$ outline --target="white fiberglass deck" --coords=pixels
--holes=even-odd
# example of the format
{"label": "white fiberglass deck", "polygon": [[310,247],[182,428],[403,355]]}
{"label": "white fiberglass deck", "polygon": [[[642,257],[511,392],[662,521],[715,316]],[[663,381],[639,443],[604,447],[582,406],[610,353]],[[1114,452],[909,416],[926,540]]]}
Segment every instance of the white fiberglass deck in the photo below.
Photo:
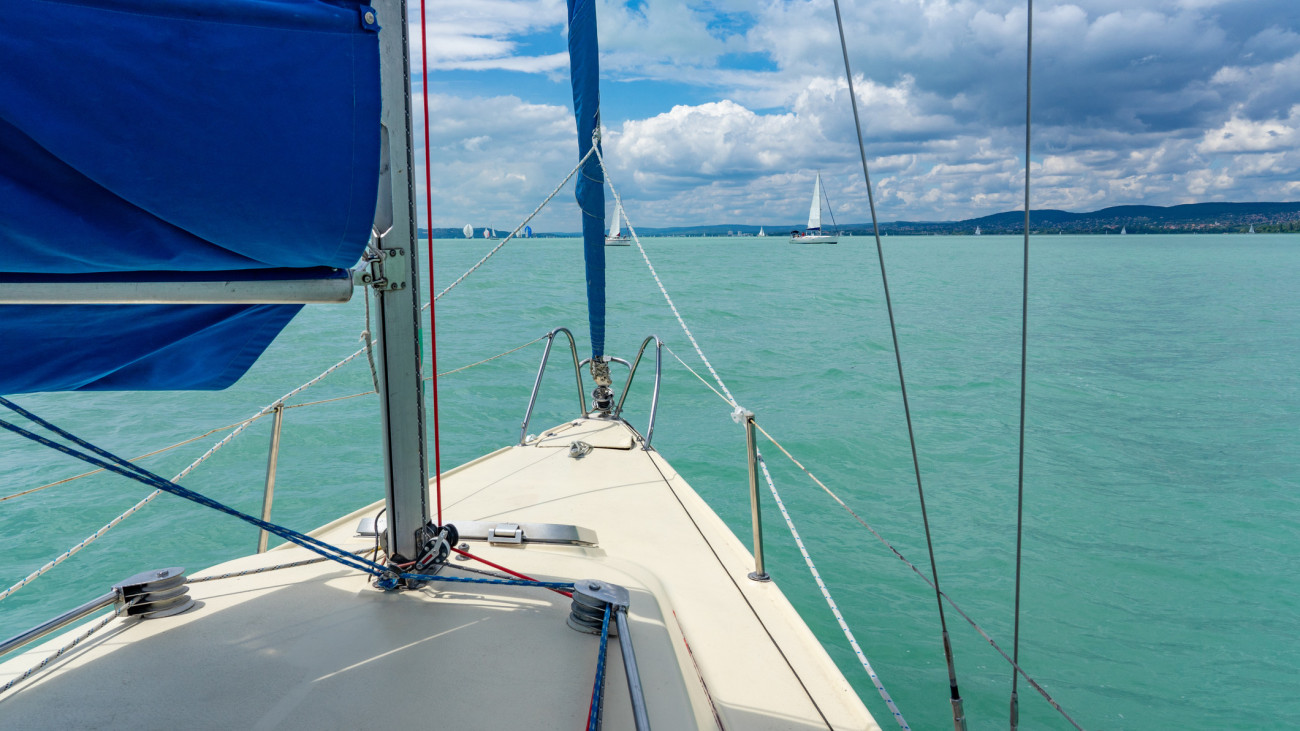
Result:
{"label": "white fiberglass deck", "polygon": [[[402,725],[465,729],[585,727],[599,640],[566,627],[569,599],[541,588],[434,583],[419,591],[387,593],[372,588],[367,577],[331,562],[191,585],[201,606],[175,618],[120,620],[0,699],[0,728],[372,728]],[[631,631],[652,725],[658,729],[877,729],[874,720],[775,584],[748,581],[753,559],[720,520],[658,454],[641,450],[639,438],[622,423],[584,419],[547,432],[536,444],[500,450],[443,475],[445,520],[572,524],[596,531],[597,546],[523,544],[510,547],[470,541],[470,552],[543,580],[599,579],[623,585],[631,592]],[[610,640],[604,728],[631,729],[633,723],[618,643]],[[374,543],[353,533],[359,519],[379,512],[378,504],[324,527],[314,535],[355,551]],[[309,557],[302,549],[291,546],[190,574],[207,576]],[[8,681],[67,640],[60,637],[0,666],[0,683]],[[577,438],[596,447],[582,458],[570,457],[568,445]],[[459,566],[487,567],[452,560],[445,574],[464,575]]]}

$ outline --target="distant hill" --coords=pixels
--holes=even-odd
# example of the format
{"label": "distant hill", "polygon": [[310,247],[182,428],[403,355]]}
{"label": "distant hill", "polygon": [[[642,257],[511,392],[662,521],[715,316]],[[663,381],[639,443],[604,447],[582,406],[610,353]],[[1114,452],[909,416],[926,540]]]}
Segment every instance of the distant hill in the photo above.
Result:
{"label": "distant hill", "polygon": [[[1219,233],[1246,232],[1252,225],[1257,233],[1282,232],[1300,232],[1300,202],[1208,202],[1165,207],[1137,205],[1114,206],[1087,213],[1077,213],[1052,209],[1031,210],[1031,232],[1055,234],[1115,234],[1125,229],[1128,233]],[[973,234],[977,225],[983,234],[1017,234],[1023,231],[1023,211],[1009,211],[972,219],[936,222],[898,221],[880,223],[881,232],[890,235],[954,235]],[[638,235],[671,237],[755,235],[762,227],[769,236],[787,236],[791,230],[803,230],[803,223],[771,225],[722,224],[670,227],[637,227]],[[870,235],[873,227],[868,223],[839,224],[839,231],[845,235]],[[464,239],[461,230],[454,228],[434,228],[435,238]],[[577,237],[577,232],[534,233],[534,237]],[[496,229],[503,238],[510,229]],[[481,237],[482,225],[475,229]]]}

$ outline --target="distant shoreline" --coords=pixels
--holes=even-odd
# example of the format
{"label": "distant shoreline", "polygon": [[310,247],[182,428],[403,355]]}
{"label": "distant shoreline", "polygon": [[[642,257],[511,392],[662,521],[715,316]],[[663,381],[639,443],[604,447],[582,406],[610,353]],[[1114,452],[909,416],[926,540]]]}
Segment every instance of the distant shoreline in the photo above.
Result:
{"label": "distant shoreline", "polygon": [[[1035,209],[1030,214],[1031,234],[1101,235],[1136,234],[1206,234],[1247,233],[1253,225],[1256,233],[1300,233],[1300,202],[1213,202],[1168,206],[1113,206],[1084,214],[1052,209]],[[893,221],[880,223],[880,233],[891,236],[974,235],[977,227],[983,235],[1022,234],[1024,211],[1009,211],[972,219],[938,222]],[[638,233],[645,236],[700,237],[753,236],[761,229],[771,238],[785,238],[793,230],[802,230],[802,224],[718,224],[671,227],[638,227]],[[838,234],[846,236],[873,235],[871,223],[850,223],[838,226]],[[433,228],[434,238],[464,239],[462,227]],[[570,238],[582,236],[577,232],[533,233],[534,238]],[[494,228],[502,239],[513,228],[473,222],[476,234],[486,226]],[[425,236],[427,231],[421,228],[420,235]]]}

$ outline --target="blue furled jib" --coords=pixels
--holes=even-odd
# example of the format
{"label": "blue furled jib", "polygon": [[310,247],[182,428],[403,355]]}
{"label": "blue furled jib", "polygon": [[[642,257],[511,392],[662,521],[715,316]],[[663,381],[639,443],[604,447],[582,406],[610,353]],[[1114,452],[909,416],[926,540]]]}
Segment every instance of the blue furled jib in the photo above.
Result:
{"label": "blue furled jib", "polygon": [[[593,155],[583,166],[576,184],[576,198],[581,211],[590,333],[593,359],[603,355],[605,346],[605,255],[604,180],[599,161]],[[568,0],[569,46],[571,77],[578,137],[579,158],[586,156],[593,143],[593,132],[599,128],[599,71],[597,29],[594,0]]]}

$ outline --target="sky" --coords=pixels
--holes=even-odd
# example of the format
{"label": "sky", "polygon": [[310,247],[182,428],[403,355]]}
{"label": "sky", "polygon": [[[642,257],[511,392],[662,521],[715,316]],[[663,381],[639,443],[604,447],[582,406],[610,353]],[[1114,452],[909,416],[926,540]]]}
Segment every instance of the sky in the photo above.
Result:
{"label": "sky", "polygon": [[[1205,201],[1300,201],[1300,0],[1037,0],[1034,5],[1031,207],[1083,212],[1123,204],[1169,205]],[[806,220],[815,172],[820,171],[836,220],[856,223],[871,220],[831,0],[596,0],[600,44],[602,140],[610,175],[634,225],[648,227],[706,224],[790,225]],[[841,5],[876,206],[881,220],[958,220],[1023,208],[1027,10],[1025,0],[842,0]],[[577,141],[569,82],[565,0],[425,0],[434,226],[513,228],[541,202],[577,163]],[[570,184],[532,224],[537,231],[577,231],[581,223]],[[420,5],[410,5],[415,116],[422,107]],[[417,120],[418,159],[423,160],[423,121]]]}

